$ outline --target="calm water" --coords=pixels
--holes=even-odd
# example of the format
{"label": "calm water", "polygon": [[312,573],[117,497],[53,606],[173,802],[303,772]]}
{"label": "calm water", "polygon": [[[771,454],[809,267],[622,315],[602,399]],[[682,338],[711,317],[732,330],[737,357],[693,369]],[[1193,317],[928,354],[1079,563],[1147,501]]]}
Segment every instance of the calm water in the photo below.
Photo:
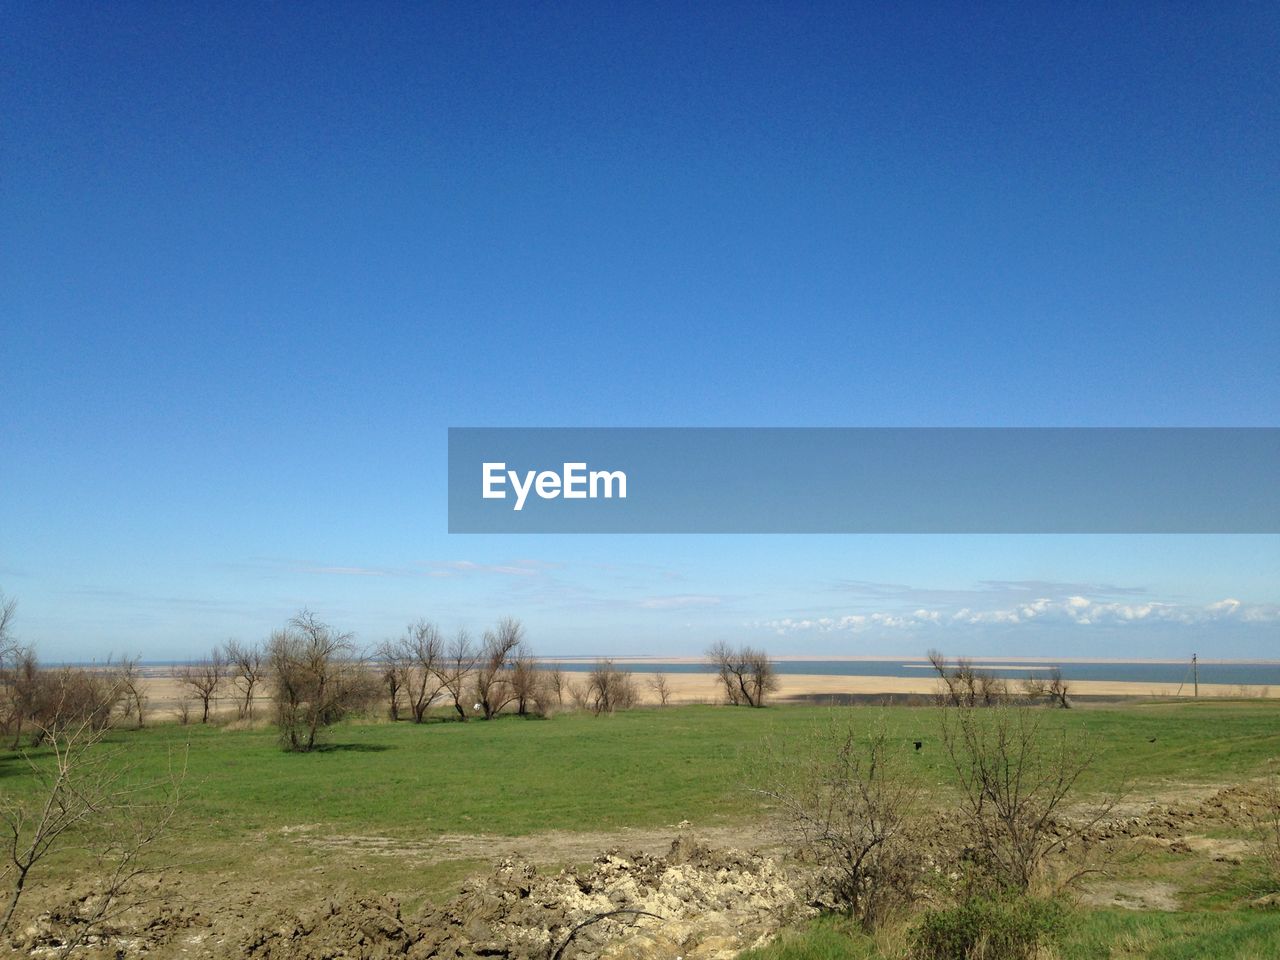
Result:
{"label": "calm water", "polygon": [[[1133,662],[1081,662],[1058,664],[1064,678],[1078,680],[1192,683],[1191,663],[1173,664]],[[782,661],[774,664],[780,674],[810,674],[856,676],[909,677],[933,677],[933,672],[927,663],[886,660],[870,661]],[[1280,685],[1280,662],[1223,664],[1202,662],[1199,666],[1199,682],[1237,685]],[[1054,664],[1014,664],[996,659],[972,661],[998,676],[1015,679],[1031,676],[1045,676]],[[654,660],[620,665],[634,671],[677,673],[707,672],[708,666],[700,663],[677,663]],[[562,663],[561,667],[572,672],[592,669],[592,663]]]}

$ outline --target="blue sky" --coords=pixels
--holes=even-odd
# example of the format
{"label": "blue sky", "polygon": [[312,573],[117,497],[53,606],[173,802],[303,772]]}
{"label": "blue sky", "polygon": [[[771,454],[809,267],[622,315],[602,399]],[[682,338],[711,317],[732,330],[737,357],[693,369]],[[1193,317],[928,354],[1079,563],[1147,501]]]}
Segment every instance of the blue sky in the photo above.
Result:
{"label": "blue sky", "polygon": [[1280,630],[1280,537],[464,537],[445,534],[445,429],[451,425],[1277,426],[1280,400],[1280,10],[1269,4],[1177,5],[642,5],[70,5],[13,3],[0,12],[0,216],[0,400],[0,588],[20,601],[18,633],[50,658],[183,657],[228,637],[260,638],[305,604],[372,644],[419,616],[477,628],[505,613],[523,618],[539,651],[694,653],[716,638],[762,640],[777,652],[916,653],[931,645],[975,653],[1275,656]]}

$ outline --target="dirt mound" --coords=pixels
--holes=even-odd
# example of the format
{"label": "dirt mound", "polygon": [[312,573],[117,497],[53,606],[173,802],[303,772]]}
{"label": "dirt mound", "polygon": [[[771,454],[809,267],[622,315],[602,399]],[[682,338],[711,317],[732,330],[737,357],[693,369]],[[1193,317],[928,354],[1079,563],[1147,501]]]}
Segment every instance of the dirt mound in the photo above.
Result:
{"label": "dirt mound", "polygon": [[190,906],[173,886],[157,878],[144,878],[125,900],[104,902],[99,895],[71,890],[64,891],[58,906],[42,912],[8,939],[7,945],[17,955],[40,957],[61,957],[69,944],[76,944],[74,956],[94,960],[103,960],[163,953],[165,948],[178,942],[188,945],[201,943],[207,935],[208,919],[197,909]]}
{"label": "dirt mound", "polygon": [[389,899],[329,903],[319,911],[255,931],[239,948],[240,955],[266,960],[288,957],[303,960],[407,958],[466,958],[643,960],[678,956],[693,960],[728,960],[746,948],[768,939],[788,920],[813,912],[796,892],[796,885],[770,857],[713,849],[681,837],[666,856],[605,854],[585,868],[544,875],[524,861],[504,860],[489,876],[471,881],[454,901],[405,921],[396,902]]}
{"label": "dirt mound", "polygon": [[1276,801],[1269,783],[1247,782],[1222,788],[1201,801],[1158,804],[1135,816],[1107,820],[1092,832],[1091,839],[1105,839],[1149,837],[1178,842],[1189,832],[1199,831],[1208,826],[1223,826],[1239,828],[1251,828],[1265,821]]}
{"label": "dirt mound", "polygon": [[275,960],[287,958],[357,958],[372,960],[405,956],[422,938],[420,930],[406,925],[401,916],[399,903],[393,897],[379,898],[359,898],[348,901],[330,900],[318,908],[274,927],[261,927],[253,932],[236,953],[240,955]]}

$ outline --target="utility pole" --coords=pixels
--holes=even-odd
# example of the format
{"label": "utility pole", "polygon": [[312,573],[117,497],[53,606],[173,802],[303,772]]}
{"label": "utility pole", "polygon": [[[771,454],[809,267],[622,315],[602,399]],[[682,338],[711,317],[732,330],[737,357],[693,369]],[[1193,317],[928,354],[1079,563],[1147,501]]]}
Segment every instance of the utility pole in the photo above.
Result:
{"label": "utility pole", "polygon": [[1194,692],[1194,696],[1198,699],[1198,659],[1197,654],[1193,653],[1192,658]]}

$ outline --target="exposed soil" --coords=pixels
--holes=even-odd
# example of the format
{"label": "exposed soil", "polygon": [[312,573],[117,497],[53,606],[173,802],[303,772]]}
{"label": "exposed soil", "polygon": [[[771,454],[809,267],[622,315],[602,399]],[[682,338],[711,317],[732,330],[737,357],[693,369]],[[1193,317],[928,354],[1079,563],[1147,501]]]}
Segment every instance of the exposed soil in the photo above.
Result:
{"label": "exposed soil", "polygon": [[[814,910],[821,897],[804,865],[789,857],[783,836],[759,827],[702,829],[695,841],[684,823],[666,830],[626,830],[608,834],[555,831],[526,837],[451,835],[419,839],[326,833],[321,825],[301,824],[280,830],[286,845],[278,856],[291,862],[295,843],[328,865],[286,885],[273,883],[267,858],[254,863],[260,874],[200,878],[198,891],[180,869],[146,881],[135,893],[128,908],[99,924],[77,955],[99,960],[186,958],[278,960],[495,957],[510,960],[727,960]],[[1254,852],[1252,833],[1271,802],[1265,783],[1243,783],[1214,790],[1180,789],[1144,809],[1132,806],[1089,831],[1087,843],[1157,849],[1206,861],[1237,862]],[[497,864],[489,873],[466,882],[457,898],[408,913],[391,897],[370,896],[359,878],[362,865],[384,858],[403,864],[477,860]],[[91,904],[69,883],[44,893],[45,912],[15,935],[9,945],[20,955],[51,958],[85,926],[80,918]],[[1180,893],[1174,884],[1150,878],[1102,879],[1083,892],[1086,904],[1144,910],[1177,910]],[[942,811],[923,838],[935,865],[960,856],[955,817]],[[546,864],[589,864],[564,870]],[[335,865],[351,880],[336,882]]]}
{"label": "exposed soil", "polygon": [[491,875],[469,882],[460,896],[447,905],[406,920],[392,898],[333,903],[283,926],[267,925],[253,932],[241,945],[244,956],[269,960],[319,960],[336,956],[432,958],[483,957],[540,959],[684,957],[690,960],[732,960],[741,950],[768,939],[785,923],[812,912],[796,892],[798,885],[772,858],[712,848],[683,837],[672,843],[666,856],[606,854],[586,868],[544,874],[528,862],[504,859]]}

